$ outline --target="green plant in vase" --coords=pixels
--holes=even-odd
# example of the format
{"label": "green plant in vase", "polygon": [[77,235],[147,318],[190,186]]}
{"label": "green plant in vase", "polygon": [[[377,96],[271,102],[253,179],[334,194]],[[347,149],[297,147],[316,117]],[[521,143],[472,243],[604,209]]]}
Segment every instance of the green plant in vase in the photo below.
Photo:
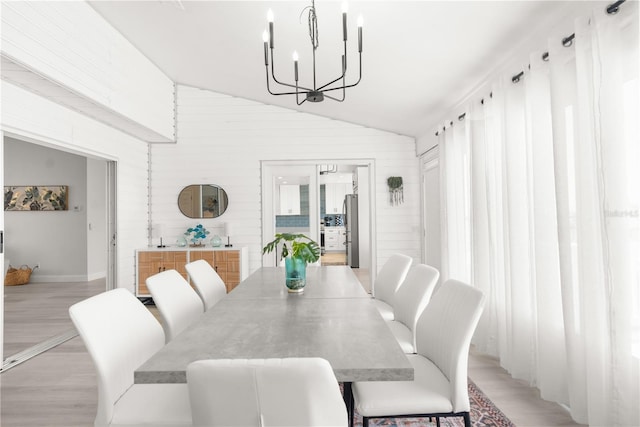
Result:
{"label": "green plant in vase", "polygon": [[191,246],[202,246],[203,242],[206,237],[210,232],[203,227],[202,224],[198,224],[194,227],[190,227],[184,234],[191,243]]}
{"label": "green plant in vase", "polygon": [[306,283],[306,265],[309,263],[317,262],[320,257],[320,247],[316,242],[303,234],[281,233],[277,233],[274,240],[270,242],[263,248],[262,253],[266,254],[277,250],[278,246],[282,243],[280,258],[285,260],[286,280],[286,285],[289,292],[302,292]]}

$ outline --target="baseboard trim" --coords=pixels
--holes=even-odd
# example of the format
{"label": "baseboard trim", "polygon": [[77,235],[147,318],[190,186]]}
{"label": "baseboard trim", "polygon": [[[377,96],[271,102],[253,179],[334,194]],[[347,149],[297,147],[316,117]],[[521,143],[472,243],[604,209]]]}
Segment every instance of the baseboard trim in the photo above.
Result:
{"label": "baseboard trim", "polygon": [[36,283],[61,283],[86,282],[92,280],[86,275],[44,275],[32,274],[29,282]]}

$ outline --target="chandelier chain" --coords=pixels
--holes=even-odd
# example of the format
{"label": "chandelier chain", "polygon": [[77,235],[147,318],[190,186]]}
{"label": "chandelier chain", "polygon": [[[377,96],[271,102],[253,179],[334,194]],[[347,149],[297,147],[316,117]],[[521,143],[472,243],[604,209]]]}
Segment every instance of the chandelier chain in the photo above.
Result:
{"label": "chandelier chain", "polygon": [[302,21],[302,16],[308,9],[308,18],[309,34],[312,46],[314,50],[318,48],[319,44],[319,34],[317,21],[317,17],[315,9],[315,0],[312,0],[312,5],[305,7],[302,11],[300,15]]}

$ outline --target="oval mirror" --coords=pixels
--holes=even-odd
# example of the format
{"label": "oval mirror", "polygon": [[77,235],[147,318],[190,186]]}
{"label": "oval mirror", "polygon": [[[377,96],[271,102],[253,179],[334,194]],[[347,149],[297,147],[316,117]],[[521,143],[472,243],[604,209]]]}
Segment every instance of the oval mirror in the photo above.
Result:
{"label": "oval mirror", "polygon": [[190,218],[215,218],[223,214],[226,210],[228,206],[228,197],[224,189],[216,185],[202,184],[204,185],[190,185],[182,189],[178,198],[178,205],[181,213]]}

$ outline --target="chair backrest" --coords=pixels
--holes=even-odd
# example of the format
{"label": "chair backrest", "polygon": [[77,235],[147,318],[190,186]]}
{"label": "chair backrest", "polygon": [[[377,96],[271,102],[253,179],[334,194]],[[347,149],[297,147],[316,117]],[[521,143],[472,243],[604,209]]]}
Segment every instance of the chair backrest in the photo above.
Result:
{"label": "chair backrest", "polygon": [[203,302],[205,311],[209,309],[226,295],[226,287],[223,281],[212,266],[206,261],[201,259],[184,265],[196,290]]}
{"label": "chair backrest", "polygon": [[97,372],[98,386],[98,406],[95,425],[106,425],[112,420],[114,403],[133,385],[134,370],[147,360],[164,346],[165,339],[162,327],[146,307],[128,290],[120,288],[96,295],[73,305],[69,308],[69,314],[93,361]]}
{"label": "chair backrest", "polygon": [[373,293],[375,298],[383,301],[389,304],[393,304],[393,299],[396,292],[404,280],[408,272],[412,262],[412,258],[402,254],[394,254],[388,259],[379,272],[374,282],[373,289]]}
{"label": "chair backrest", "polygon": [[336,379],[330,364],[323,358],[286,358],[284,359],[236,359],[202,360],[191,363],[187,369],[187,380],[194,426],[218,427],[251,426],[346,426],[348,422],[346,408]]}
{"label": "chair backrest", "polygon": [[471,340],[483,309],[485,298],[481,291],[459,281],[448,279],[435,292],[416,325],[416,345],[417,353],[431,360],[443,373],[449,380],[451,387],[451,394],[453,406],[453,412],[469,411],[470,406],[467,387],[468,355]]}
{"label": "chair backrest", "polygon": [[203,313],[204,309],[203,302],[192,287],[189,284],[176,270],[167,270],[146,278],[146,284],[150,292],[155,304],[159,311],[162,321],[167,343],[181,332]]}
{"label": "chair backrest", "polygon": [[415,328],[418,319],[426,307],[431,298],[439,277],[439,271],[433,267],[423,264],[417,264],[410,269],[402,285],[398,289],[393,300],[394,320],[402,323],[412,331],[414,336],[414,349],[415,347]]}

